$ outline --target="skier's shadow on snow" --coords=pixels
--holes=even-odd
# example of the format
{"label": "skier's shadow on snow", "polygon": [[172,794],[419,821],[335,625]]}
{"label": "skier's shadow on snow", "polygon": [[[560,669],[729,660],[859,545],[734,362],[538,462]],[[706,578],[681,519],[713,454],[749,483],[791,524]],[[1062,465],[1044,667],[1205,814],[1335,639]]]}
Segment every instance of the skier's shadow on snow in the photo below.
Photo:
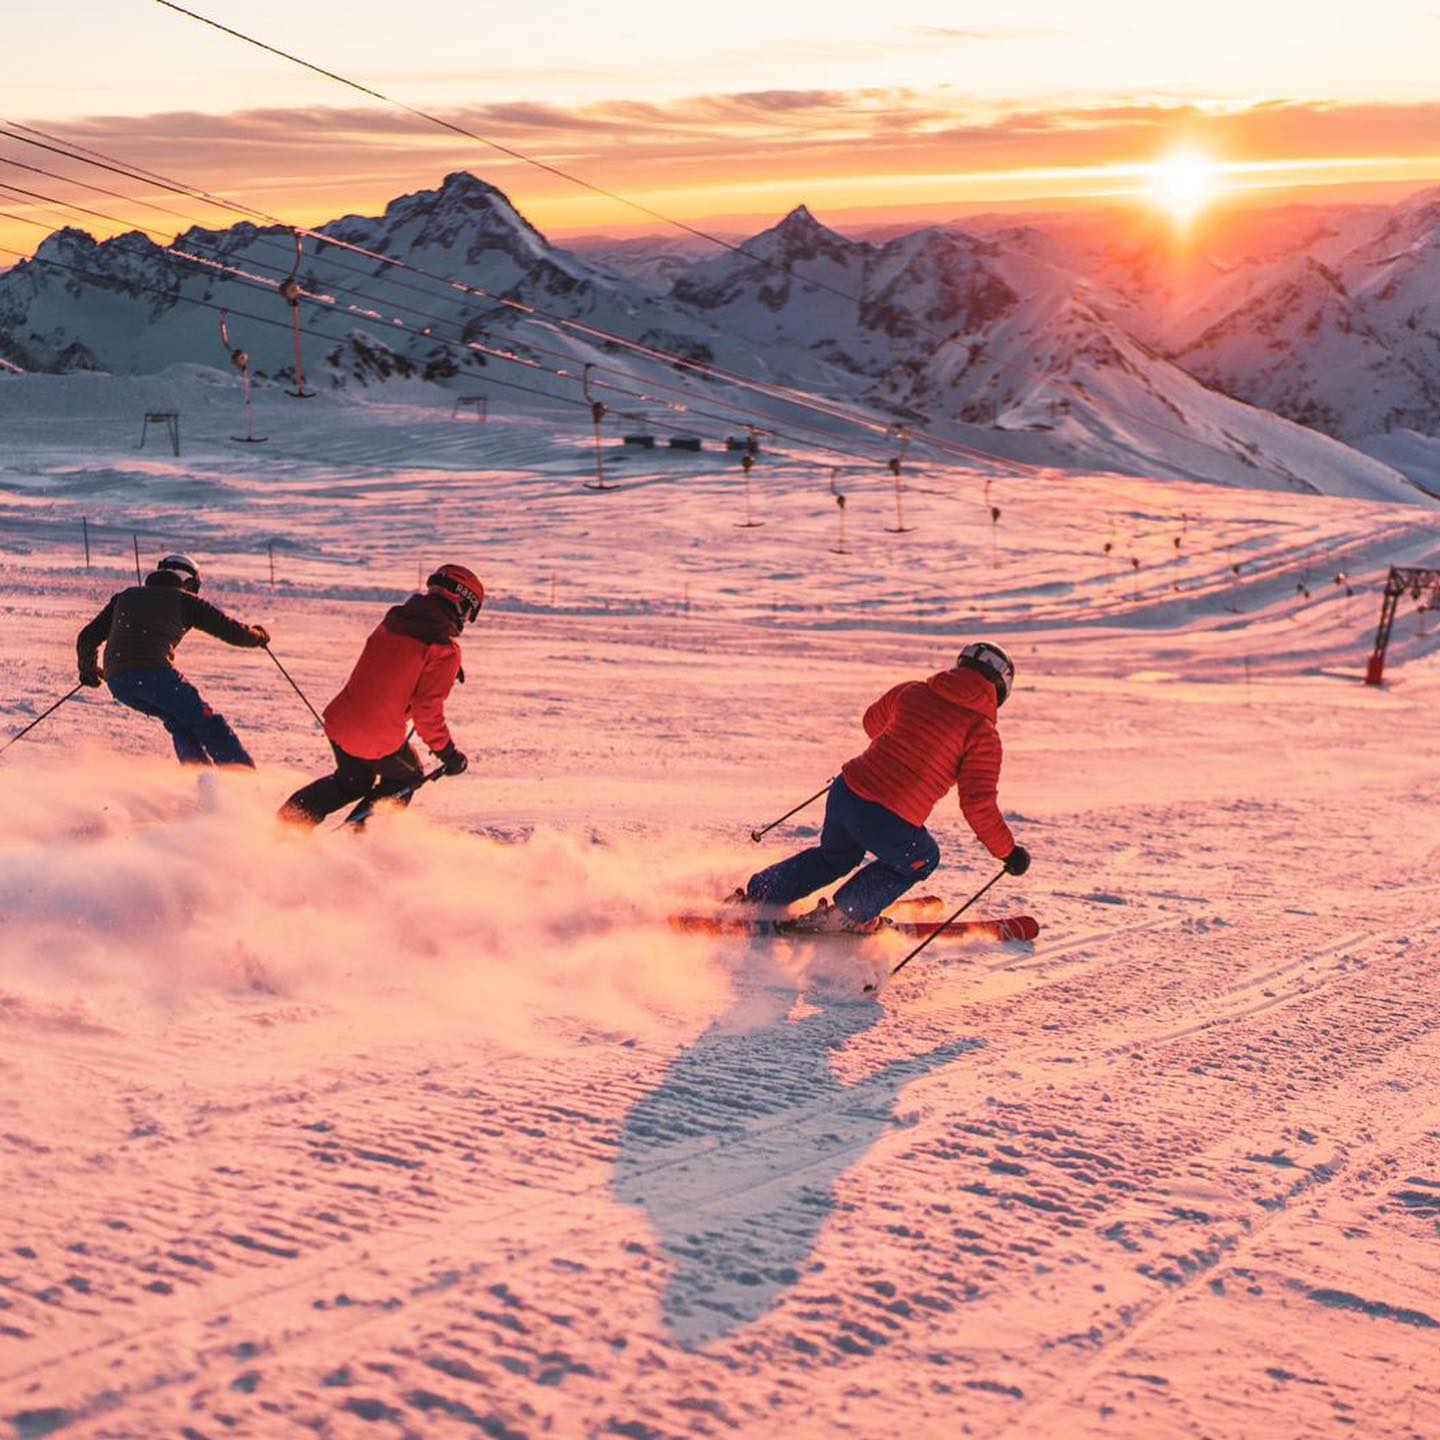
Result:
{"label": "skier's shadow on snow", "polygon": [[955,1040],[921,1054],[898,1059],[853,1084],[845,1084],[832,1069],[832,1055],[883,1017],[883,1007],[852,992],[839,997],[805,996],[810,1012],[791,1020],[799,990],[776,971],[762,944],[750,947],[732,1006],[670,1064],[659,1087],[636,1102],[624,1120],[613,1182],[618,1199],[645,1211],[670,1272],[662,1296],[663,1321],[670,1332],[686,1348],[697,1348],[760,1318],[807,1275],[820,1235],[835,1205],[834,1182],[860,1164],[876,1141],[899,1124],[894,1109],[903,1086],[984,1042],[973,1038]]}

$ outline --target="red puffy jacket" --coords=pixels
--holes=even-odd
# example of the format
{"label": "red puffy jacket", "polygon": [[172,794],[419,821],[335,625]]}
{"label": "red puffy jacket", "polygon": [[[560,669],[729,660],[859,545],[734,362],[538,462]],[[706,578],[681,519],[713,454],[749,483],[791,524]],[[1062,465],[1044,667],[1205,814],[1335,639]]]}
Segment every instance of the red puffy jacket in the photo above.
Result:
{"label": "red puffy jacket", "polygon": [[1003,753],[996,725],[996,694],[993,684],[973,671],[957,668],[935,674],[923,682],[905,682],[891,689],[866,711],[862,723],[872,742],[867,750],[841,767],[848,787],[860,797],[878,803],[916,826],[924,825],[934,807],[952,785],[957,785],[962,813],[978,837],[997,858],[1004,859],[1014,849],[1015,841],[1000,811],[996,797]]}
{"label": "red puffy jacket", "polygon": [[445,600],[430,594],[415,594],[402,605],[393,607],[368,639],[348,682],[324,710],[326,735],[345,752],[362,760],[376,760],[395,753],[404,743],[411,720],[424,743],[437,754],[453,742],[444,717],[444,705],[461,667],[460,626],[454,610]]}

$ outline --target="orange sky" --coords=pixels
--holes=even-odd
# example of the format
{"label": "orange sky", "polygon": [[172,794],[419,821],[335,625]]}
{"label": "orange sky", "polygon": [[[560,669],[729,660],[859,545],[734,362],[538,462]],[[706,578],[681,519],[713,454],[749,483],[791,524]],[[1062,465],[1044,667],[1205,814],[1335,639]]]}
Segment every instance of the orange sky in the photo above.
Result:
{"label": "orange sky", "polygon": [[[197,0],[196,7],[453,117],[484,134],[681,218],[756,229],[802,201],[831,223],[956,216],[972,209],[1149,195],[1149,167],[1182,146],[1212,157],[1222,186],[1269,198],[1392,194],[1440,179],[1440,103],[1430,100],[1440,13],[1404,0],[1375,0],[1345,28],[1328,10],[1277,0],[1263,7],[1213,0],[1204,20],[1145,16],[1119,0],[1095,0],[1078,23],[1071,5],[1031,0],[1027,27],[966,24],[966,4],[917,1],[877,21],[874,8],[840,0],[814,11],[731,0],[723,27],[699,25],[652,0],[624,0],[604,24],[556,0],[534,0],[502,25],[466,0],[410,0],[405,29],[378,23],[393,7],[351,0],[352,27],[272,0],[253,0],[244,12]],[[655,232],[657,222],[373,102],[140,0],[123,18],[108,4],[79,42],[63,17],[34,10],[14,22],[26,78],[7,93],[11,119],[27,120],[140,165],[249,201],[299,224],[379,208],[395,194],[435,184],[447,170],[466,168],[502,186],[536,225],[553,234]],[[177,223],[3,164],[20,160],[173,205],[173,197],[81,168],[0,136],[0,181],[168,230]],[[0,209],[54,226],[67,214],[0,190]],[[30,250],[44,231],[0,217],[0,245]],[[119,227],[69,217],[99,234]]]}

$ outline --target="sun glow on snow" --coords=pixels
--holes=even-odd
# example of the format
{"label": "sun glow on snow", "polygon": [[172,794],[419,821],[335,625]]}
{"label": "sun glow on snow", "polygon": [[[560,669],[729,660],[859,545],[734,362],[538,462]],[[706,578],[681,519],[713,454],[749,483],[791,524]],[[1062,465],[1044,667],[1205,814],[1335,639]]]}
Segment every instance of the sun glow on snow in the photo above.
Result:
{"label": "sun glow on snow", "polygon": [[1207,157],[1195,151],[1178,151],[1151,167],[1151,194],[1156,203],[1171,213],[1178,220],[1187,222],[1216,197],[1222,187],[1219,167]]}

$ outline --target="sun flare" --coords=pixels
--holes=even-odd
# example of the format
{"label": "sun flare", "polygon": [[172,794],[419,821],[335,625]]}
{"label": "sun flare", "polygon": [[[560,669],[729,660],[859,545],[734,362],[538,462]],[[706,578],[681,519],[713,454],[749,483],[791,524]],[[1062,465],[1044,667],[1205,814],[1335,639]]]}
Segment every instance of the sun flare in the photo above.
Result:
{"label": "sun flare", "polygon": [[1150,190],[1154,201],[1179,221],[1189,221],[1215,198],[1222,188],[1219,167],[1207,156],[1190,149],[1174,153],[1152,166]]}

